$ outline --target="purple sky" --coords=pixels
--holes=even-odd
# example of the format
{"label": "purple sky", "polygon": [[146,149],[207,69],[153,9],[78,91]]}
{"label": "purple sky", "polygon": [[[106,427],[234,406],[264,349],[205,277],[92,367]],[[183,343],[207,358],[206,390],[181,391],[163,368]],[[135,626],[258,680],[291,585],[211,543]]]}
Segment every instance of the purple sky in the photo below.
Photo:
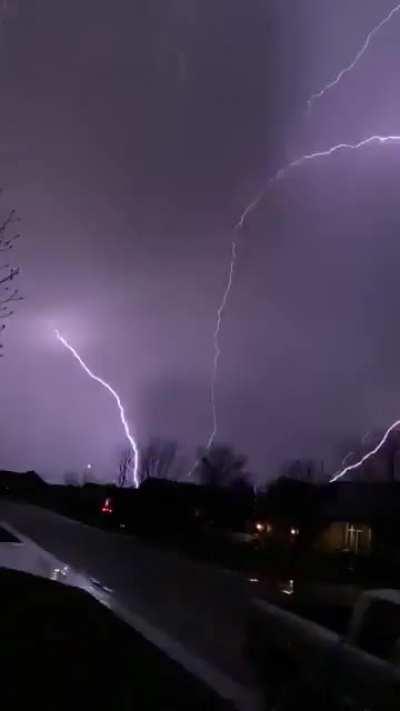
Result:
{"label": "purple sky", "polygon": [[[80,350],[87,363],[119,391],[141,444],[153,435],[178,439],[189,464],[210,433],[209,384],[216,310],[222,294],[233,225],[248,201],[279,166],[305,152],[326,148],[339,141],[357,141],[373,133],[400,133],[399,52],[400,16],[381,32],[358,67],[306,117],[306,100],[351,60],[369,30],[393,6],[393,0],[252,0],[139,0],[56,2],[52,0],[13,0],[0,36],[0,184],[7,188],[1,207],[14,206],[21,216],[24,237],[16,254],[24,271],[19,284],[26,298],[8,328],[1,365],[0,467],[34,469],[54,480],[91,462],[99,479],[113,476],[123,435],[113,400],[84,375],[52,335],[57,326]],[[296,170],[263,201],[242,232],[235,285],[224,322],[218,389],[219,438],[247,454],[259,481],[275,476],[286,460],[304,456],[324,459],[329,470],[367,430],[384,426],[400,415],[398,290],[400,254],[400,147],[391,145],[335,157]]]}

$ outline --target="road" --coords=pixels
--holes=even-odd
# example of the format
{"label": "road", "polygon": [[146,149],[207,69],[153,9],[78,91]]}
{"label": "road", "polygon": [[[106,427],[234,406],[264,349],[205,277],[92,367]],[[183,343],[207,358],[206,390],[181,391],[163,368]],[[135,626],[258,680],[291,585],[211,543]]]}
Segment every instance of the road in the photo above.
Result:
{"label": "road", "polygon": [[[88,576],[93,577],[112,591],[113,599],[132,614],[133,623],[146,631],[146,623],[172,646],[176,643],[183,653],[187,655],[193,668],[201,668],[204,661],[207,674],[215,680],[215,686],[232,685],[243,698],[253,699],[255,683],[251,667],[242,652],[248,604],[257,587],[241,575],[189,560],[177,553],[158,549],[132,537],[99,530],[37,507],[3,500],[0,504],[0,520],[7,522],[58,558]],[[252,703],[241,705],[250,708]]]}

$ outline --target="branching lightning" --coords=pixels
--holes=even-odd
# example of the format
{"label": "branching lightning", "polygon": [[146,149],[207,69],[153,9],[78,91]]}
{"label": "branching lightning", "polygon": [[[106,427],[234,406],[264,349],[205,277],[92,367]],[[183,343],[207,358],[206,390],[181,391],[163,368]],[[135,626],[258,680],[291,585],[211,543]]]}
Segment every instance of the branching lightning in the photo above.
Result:
{"label": "branching lightning", "polygon": [[352,151],[361,149],[371,144],[384,144],[392,142],[400,142],[400,135],[389,135],[385,136],[377,135],[373,135],[356,143],[339,143],[325,150],[319,151],[304,155],[292,161],[282,168],[277,171],[268,181],[265,186],[245,209],[242,213],[236,225],[236,229],[241,230],[247,218],[258,206],[269,190],[274,184],[287,177],[291,170],[300,167],[308,162],[329,157],[338,152],[343,151]]}
{"label": "branching lightning", "polygon": [[[241,230],[250,214],[256,209],[271,187],[277,182],[285,178],[291,170],[300,167],[308,162],[329,157],[338,152],[359,150],[372,144],[400,143],[400,135],[389,135],[385,136],[377,135],[373,135],[356,143],[340,143],[333,146],[328,149],[304,155],[294,160],[276,172],[269,180],[265,186],[245,209],[239,219],[236,225],[236,230]],[[331,484],[339,479],[349,472],[361,466],[365,461],[378,452],[380,448],[384,445],[391,431],[400,425],[400,421],[396,421],[389,428],[378,445],[364,456],[357,462],[351,465],[345,467],[330,479]],[[230,280],[228,295],[232,284],[232,280]],[[219,321],[218,333],[221,325]]]}
{"label": "branching lightning", "polygon": [[[400,142],[400,135],[390,135],[386,136],[374,135],[355,143],[339,143],[327,149],[307,154],[295,159],[279,170],[269,179],[266,185],[249,204],[242,213],[235,227],[236,232],[241,231],[248,217],[258,206],[271,187],[276,183],[284,179],[294,169],[314,160],[327,158],[340,151],[352,151],[361,149],[371,144],[385,144],[389,142]],[[217,312],[217,318],[214,336],[214,355],[213,370],[210,387],[213,428],[207,444],[207,450],[211,447],[215,439],[218,429],[215,390],[217,378],[219,361],[221,354],[219,339],[225,309],[233,284],[235,266],[237,254],[236,243],[235,239],[232,243],[232,249],[228,272],[228,278],[221,302]]]}
{"label": "branching lightning", "polygon": [[379,443],[371,450],[367,453],[358,461],[353,464],[347,466],[332,476],[329,482],[332,483],[340,479],[348,473],[348,472],[353,471],[359,468],[368,460],[380,451],[380,450],[385,444],[391,432],[400,426],[400,420],[397,420],[388,428]]}
{"label": "branching lightning", "polygon": [[69,350],[89,377],[97,382],[111,394],[117,405],[119,412],[121,421],[125,434],[133,453],[133,466],[132,470],[133,484],[137,489],[139,486],[139,449],[136,441],[130,430],[126,417],[124,408],[122,404],[119,396],[113,388],[108,383],[91,371],[73,346],[56,330],[55,333],[58,340],[63,344],[65,348]]}
{"label": "branching lightning", "polygon": [[372,40],[380,31],[400,10],[400,2],[369,32],[364,42],[352,61],[340,71],[336,77],[332,81],[328,83],[317,92],[311,95],[307,103],[309,111],[311,111],[313,103],[323,97],[326,93],[339,84],[343,77],[354,69],[367,51]]}
{"label": "branching lightning", "polygon": [[352,458],[355,454],[355,452],[353,451],[351,451],[347,453],[343,459],[342,462],[341,466],[344,467],[347,465],[347,461]]}
{"label": "branching lightning", "polygon": [[[295,159],[279,170],[270,178],[262,189],[245,208],[235,226],[235,232],[241,231],[248,217],[259,205],[269,190],[276,183],[286,178],[291,170],[300,167],[310,161],[327,158],[340,151],[352,151],[361,149],[371,144],[385,144],[391,142],[400,142],[400,135],[373,135],[356,143],[339,143],[327,149],[303,155]],[[207,450],[211,447],[217,434],[218,429],[215,390],[218,372],[218,366],[221,353],[219,338],[222,325],[223,315],[233,284],[234,270],[236,259],[236,242],[233,241],[227,281],[220,306],[217,311],[217,320],[214,335],[214,353],[213,370],[210,389],[213,428],[208,441]],[[326,93],[339,84],[343,77],[354,69],[367,51],[371,42],[380,31],[400,10],[400,2],[369,32],[364,42],[352,61],[340,71],[336,77],[319,91],[311,95],[308,101],[308,109],[311,110],[313,103],[323,97]],[[387,431],[379,444],[356,463],[345,467],[329,480],[333,482],[345,475],[349,471],[356,469],[377,452],[384,444],[391,431],[399,425],[400,421],[396,421]],[[343,467],[350,453],[342,463]],[[197,462],[192,470],[196,468]]]}

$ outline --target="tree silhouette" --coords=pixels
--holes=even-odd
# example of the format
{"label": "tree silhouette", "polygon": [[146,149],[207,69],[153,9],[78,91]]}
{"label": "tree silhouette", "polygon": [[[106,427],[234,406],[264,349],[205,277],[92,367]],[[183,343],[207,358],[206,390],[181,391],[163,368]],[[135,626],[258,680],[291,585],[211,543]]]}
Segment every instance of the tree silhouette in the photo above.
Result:
{"label": "tree silhouette", "polygon": [[318,480],[323,480],[323,462],[318,462],[312,459],[296,459],[285,463],[281,469],[280,476],[296,480],[310,483],[320,481]]}
{"label": "tree silhouette", "polygon": [[164,440],[160,438],[152,438],[142,452],[141,461],[141,480],[152,478],[170,478],[175,466],[178,449],[178,445],[176,441],[170,440]]}
{"label": "tree silhouette", "polygon": [[244,455],[238,454],[228,445],[220,445],[216,444],[210,449],[200,450],[199,457],[199,477],[201,482],[206,485],[216,487],[221,487],[230,485],[236,480],[245,479],[245,467],[247,459]]}
{"label": "tree silhouette", "polygon": [[123,488],[129,484],[129,473],[132,469],[134,461],[134,453],[130,447],[124,447],[121,452],[119,460],[119,470],[117,482],[118,487]]}

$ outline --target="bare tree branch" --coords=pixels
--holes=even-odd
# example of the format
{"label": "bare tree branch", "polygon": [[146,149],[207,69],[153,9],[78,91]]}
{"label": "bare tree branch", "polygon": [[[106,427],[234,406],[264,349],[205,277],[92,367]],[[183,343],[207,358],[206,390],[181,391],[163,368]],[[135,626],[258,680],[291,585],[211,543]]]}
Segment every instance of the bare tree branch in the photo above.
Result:
{"label": "bare tree branch", "polygon": [[[23,300],[17,288],[10,289],[10,285],[20,272],[19,266],[13,266],[8,262],[0,265],[0,269],[2,273],[0,280],[0,332],[4,331],[5,327],[4,320],[9,318],[15,313],[10,307],[11,303]],[[10,210],[0,223],[0,253],[7,252],[12,249],[16,240],[20,237],[19,233],[9,236],[10,227],[20,220],[16,215],[15,210]],[[0,343],[0,349],[4,346]]]}
{"label": "bare tree branch", "polygon": [[166,479],[176,474],[176,459],[178,450],[178,446],[175,441],[165,440],[158,438],[152,438],[148,444],[144,449],[142,453],[142,467],[141,476],[142,480],[150,478],[161,478]]}

